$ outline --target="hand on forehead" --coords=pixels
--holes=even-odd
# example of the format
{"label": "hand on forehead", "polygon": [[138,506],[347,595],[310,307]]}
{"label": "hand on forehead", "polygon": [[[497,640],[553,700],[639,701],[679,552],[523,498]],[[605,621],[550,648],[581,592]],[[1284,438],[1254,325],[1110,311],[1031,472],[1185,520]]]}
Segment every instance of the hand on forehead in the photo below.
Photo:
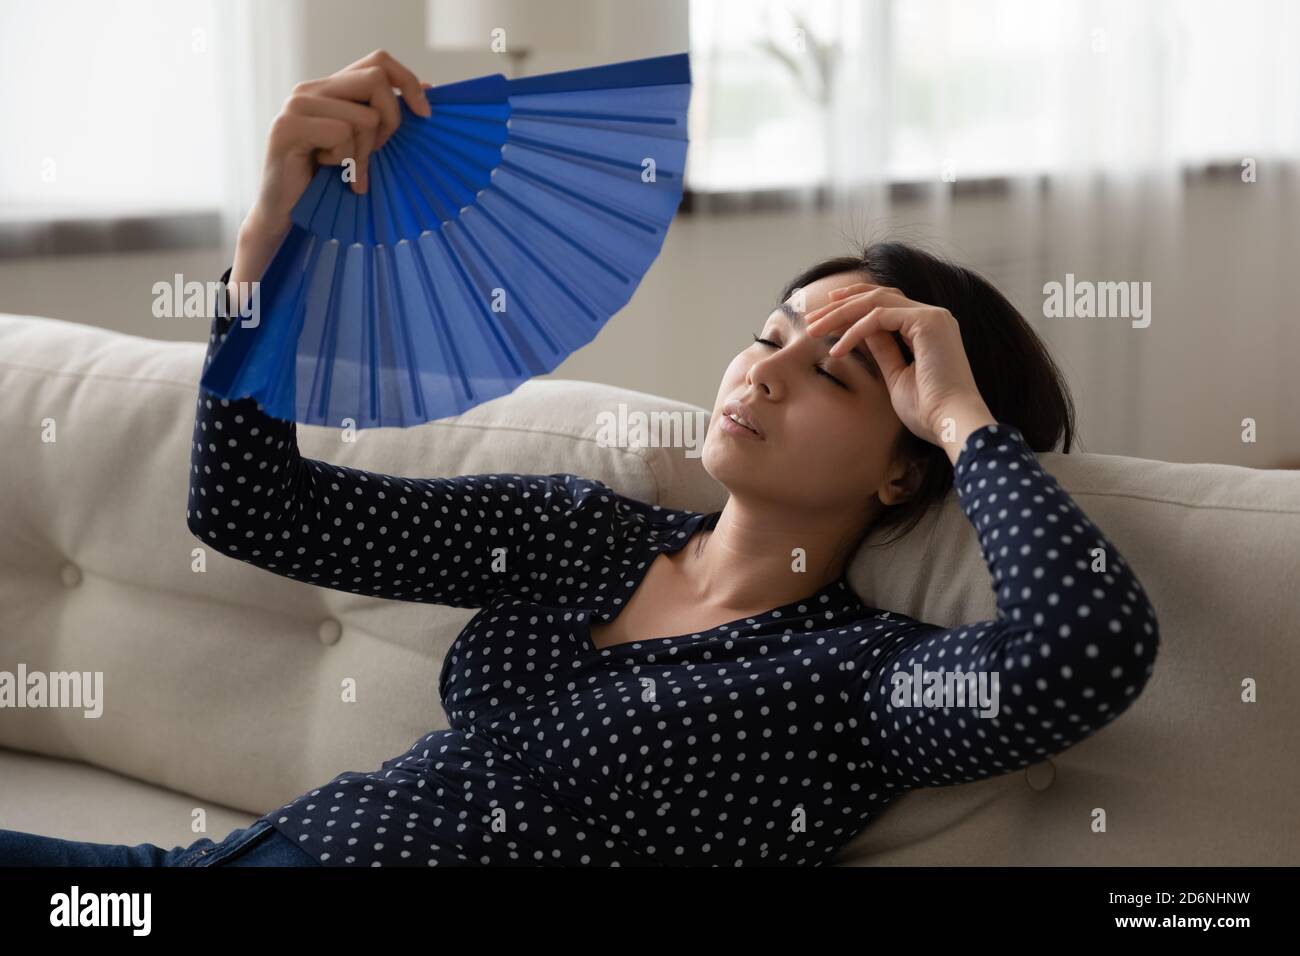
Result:
{"label": "hand on forehead", "polygon": [[794,290],[784,303],[790,305],[800,316],[823,307],[849,291],[864,291],[882,287],[864,280],[858,274],[847,274],[827,276]]}

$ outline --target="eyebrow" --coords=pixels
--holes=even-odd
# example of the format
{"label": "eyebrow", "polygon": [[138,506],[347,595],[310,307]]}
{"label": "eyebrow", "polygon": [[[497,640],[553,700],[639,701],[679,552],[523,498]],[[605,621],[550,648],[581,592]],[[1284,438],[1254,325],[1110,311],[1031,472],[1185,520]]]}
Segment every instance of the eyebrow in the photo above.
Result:
{"label": "eyebrow", "polygon": [[[852,355],[866,370],[872,376],[880,378],[881,374],[874,357],[860,347],[856,347],[847,354]],[[782,302],[777,306],[789,325],[794,326],[803,318],[803,313],[798,312],[788,302]],[[823,337],[827,350],[842,338],[837,335],[827,335]]]}

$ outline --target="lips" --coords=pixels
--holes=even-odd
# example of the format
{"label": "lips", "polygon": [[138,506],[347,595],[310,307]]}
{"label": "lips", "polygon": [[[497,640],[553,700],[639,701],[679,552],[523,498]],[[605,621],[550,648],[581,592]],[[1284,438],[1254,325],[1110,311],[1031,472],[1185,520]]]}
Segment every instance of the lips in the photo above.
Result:
{"label": "lips", "polygon": [[722,410],[722,415],[733,416],[738,419],[740,424],[756,434],[760,438],[765,438],[765,435],[749,408],[737,400],[732,399],[725,404]]}

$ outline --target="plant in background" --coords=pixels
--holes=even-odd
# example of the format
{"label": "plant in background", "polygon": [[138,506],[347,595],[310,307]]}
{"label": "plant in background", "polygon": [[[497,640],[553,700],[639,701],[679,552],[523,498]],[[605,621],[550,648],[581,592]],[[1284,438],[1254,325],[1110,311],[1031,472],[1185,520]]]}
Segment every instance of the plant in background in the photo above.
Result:
{"label": "plant in background", "polygon": [[812,101],[818,114],[826,163],[831,163],[836,155],[836,132],[833,121],[832,97],[835,73],[841,52],[838,42],[833,39],[822,41],[815,34],[803,12],[795,10],[788,11],[794,25],[784,39],[772,25],[769,7],[764,6],[765,37],[756,42],[756,46],[774,58],[791,74],[798,89]]}
{"label": "plant in background", "polygon": [[770,9],[764,6],[764,20],[768,36],[757,42],[757,46],[769,54],[789,70],[801,90],[823,110],[829,109],[834,72],[839,56],[839,45],[833,41],[822,42],[817,39],[804,15],[796,10],[790,12],[795,27],[788,39],[779,40],[771,22]]}

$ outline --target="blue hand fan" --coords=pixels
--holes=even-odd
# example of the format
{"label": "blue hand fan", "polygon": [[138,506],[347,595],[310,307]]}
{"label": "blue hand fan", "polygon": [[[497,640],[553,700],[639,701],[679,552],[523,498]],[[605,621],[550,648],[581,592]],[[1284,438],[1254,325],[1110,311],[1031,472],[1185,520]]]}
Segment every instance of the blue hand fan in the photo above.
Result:
{"label": "blue hand fan", "polygon": [[515,79],[494,74],[425,90],[432,116],[418,117],[402,100],[400,127],[369,159],[369,190],[359,197],[343,179],[343,166],[322,166],[292,213],[292,226],[260,281],[258,323],[235,320],[201,379],[202,387],[223,398],[253,397],[267,414],[290,422],[354,427],[407,426],[459,414],[553,368],[590,340],[629,299],[656,256],[681,199],[687,146],[686,122],[691,88],[687,53]]}

